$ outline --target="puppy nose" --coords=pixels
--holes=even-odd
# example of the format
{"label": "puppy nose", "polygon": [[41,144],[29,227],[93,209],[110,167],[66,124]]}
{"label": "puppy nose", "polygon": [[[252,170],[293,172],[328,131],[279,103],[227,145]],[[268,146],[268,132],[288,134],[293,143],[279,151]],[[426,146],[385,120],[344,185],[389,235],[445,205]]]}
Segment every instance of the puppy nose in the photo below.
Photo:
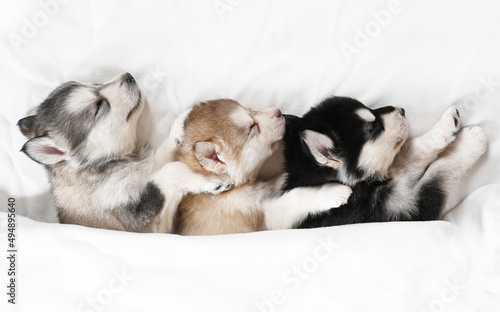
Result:
{"label": "puppy nose", "polygon": [[400,108],[399,111],[402,116],[405,117],[405,112],[404,108]]}
{"label": "puppy nose", "polygon": [[277,109],[276,108],[276,112],[275,117],[279,118],[283,116],[281,110]]}
{"label": "puppy nose", "polygon": [[122,80],[127,83],[134,83],[135,81],[134,77],[129,73],[128,72],[123,75]]}

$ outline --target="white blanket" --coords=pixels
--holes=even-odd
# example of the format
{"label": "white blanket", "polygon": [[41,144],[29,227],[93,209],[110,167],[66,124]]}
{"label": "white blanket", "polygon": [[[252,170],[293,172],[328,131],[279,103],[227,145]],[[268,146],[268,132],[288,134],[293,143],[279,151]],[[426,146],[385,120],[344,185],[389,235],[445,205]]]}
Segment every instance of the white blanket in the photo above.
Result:
{"label": "white blanket", "polygon": [[[492,0],[402,1],[392,0],[350,1],[300,0],[81,1],[44,0],[19,3],[0,2],[0,79],[2,106],[0,113],[0,251],[1,311],[65,311],[381,311],[499,311],[500,303],[500,107],[500,2]],[[151,110],[142,117],[156,125],[151,135],[154,145],[167,135],[172,121],[196,101],[230,97],[251,108],[277,107],[288,113],[300,115],[331,94],[355,97],[372,107],[391,105],[405,107],[413,135],[419,135],[431,127],[450,104],[458,104],[464,125],[482,125],[489,138],[489,149],[450,199],[444,221],[352,225],[309,230],[293,230],[209,237],[181,237],[173,235],[125,233],[58,224],[44,169],[19,151],[26,140],[15,125],[61,83],[69,80],[102,82],[126,70],[134,75],[148,100]],[[8,198],[16,199],[15,287],[10,287],[11,257],[7,227]],[[8,303],[10,288],[14,288],[16,304]]]}

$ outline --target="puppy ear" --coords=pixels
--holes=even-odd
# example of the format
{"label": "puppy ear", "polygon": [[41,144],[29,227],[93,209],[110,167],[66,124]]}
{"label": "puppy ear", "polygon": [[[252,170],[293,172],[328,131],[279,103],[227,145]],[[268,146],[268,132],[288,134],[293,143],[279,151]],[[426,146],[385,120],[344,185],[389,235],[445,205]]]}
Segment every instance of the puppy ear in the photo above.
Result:
{"label": "puppy ear", "polygon": [[36,135],[37,117],[36,115],[33,115],[26,117],[18,121],[17,125],[19,126],[20,130],[26,137],[31,139],[35,137]]}
{"label": "puppy ear", "polygon": [[194,154],[201,166],[208,170],[212,172],[218,173],[222,173],[226,166],[225,162],[220,159],[220,147],[213,143],[205,141],[197,142],[194,146]]}
{"label": "puppy ear", "polygon": [[53,165],[58,163],[67,159],[67,155],[62,149],[58,147],[52,139],[46,136],[34,138],[25,143],[21,151],[23,152],[32,159],[37,162],[44,165]]}
{"label": "puppy ear", "polygon": [[331,151],[333,149],[334,145],[333,141],[327,136],[323,134],[310,130],[306,130],[301,133],[302,140],[303,139],[312,155],[315,159],[320,165],[325,166],[331,167],[335,169],[338,169],[341,163],[340,161],[335,158]]}

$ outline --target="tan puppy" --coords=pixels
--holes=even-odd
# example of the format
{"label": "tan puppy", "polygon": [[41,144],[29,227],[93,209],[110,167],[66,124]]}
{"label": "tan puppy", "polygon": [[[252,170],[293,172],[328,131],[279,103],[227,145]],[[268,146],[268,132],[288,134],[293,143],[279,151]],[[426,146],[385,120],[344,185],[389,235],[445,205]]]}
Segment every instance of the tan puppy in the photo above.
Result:
{"label": "tan puppy", "polygon": [[289,228],[300,222],[310,213],[316,213],[327,210],[332,207],[337,207],[346,202],[351,193],[351,188],[338,184],[331,184],[319,187],[297,188],[283,194],[273,188],[272,182],[253,182],[264,161],[272,154],[283,138],[285,127],[285,121],[279,109],[269,109],[258,111],[250,110],[231,100],[217,100],[199,104],[192,109],[185,121],[185,135],[174,157],[188,165],[194,172],[207,176],[218,175],[226,175],[233,179],[235,188],[219,195],[199,194],[189,195],[180,203],[175,222],[175,232],[184,235],[206,235],[236,233]]}

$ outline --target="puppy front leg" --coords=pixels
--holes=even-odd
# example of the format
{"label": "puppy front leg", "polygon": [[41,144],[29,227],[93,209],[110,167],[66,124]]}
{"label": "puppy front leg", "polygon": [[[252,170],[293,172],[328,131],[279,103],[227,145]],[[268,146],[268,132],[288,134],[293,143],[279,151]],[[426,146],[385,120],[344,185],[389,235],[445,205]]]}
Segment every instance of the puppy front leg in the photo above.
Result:
{"label": "puppy front leg", "polygon": [[174,155],[176,150],[184,144],[184,128],[185,120],[192,109],[189,109],[182,113],[174,122],[170,130],[169,136],[155,152],[155,156],[154,169],[155,171],[165,164],[174,161]]}
{"label": "puppy front leg", "polygon": [[[389,196],[386,203],[389,211],[395,211],[399,213],[406,210],[408,213],[405,218],[415,220],[431,220],[436,219],[435,213],[429,213],[427,218],[415,217],[415,211],[421,212],[420,203],[416,203],[417,198],[421,199],[429,197],[442,198],[442,196],[432,195],[439,193],[435,187],[428,188],[421,186],[421,180],[427,169],[450,144],[456,140],[457,133],[460,127],[460,116],[458,111],[455,106],[451,106],[444,113],[438,122],[433,127],[433,128],[421,136],[406,142],[399,153],[390,169],[390,175],[392,179],[393,190]],[[437,200],[431,200],[426,204],[429,208],[425,210],[440,210],[440,205]],[[431,183],[425,183],[425,185],[431,185]],[[431,209],[430,207],[436,207],[436,209]]]}
{"label": "puppy front leg", "polygon": [[184,196],[190,193],[205,193],[218,194],[224,191],[231,189],[233,185],[232,181],[226,176],[210,175],[212,176],[205,176],[192,172],[187,165],[181,162],[170,162],[163,166],[159,171],[154,174],[152,180],[161,190],[165,197],[165,203],[161,213],[158,231],[168,233],[172,231],[173,221],[177,208]]}
{"label": "puppy front leg", "polygon": [[461,179],[466,173],[478,160],[483,155],[487,149],[487,139],[486,135],[481,127],[476,126],[463,128],[458,134],[455,143],[448,148],[437,160],[430,165],[416,187],[420,194],[419,209],[419,217],[423,220],[432,220],[440,217],[448,211],[443,211],[446,206],[446,200],[449,194],[456,190]]}
{"label": "puppy front leg", "polygon": [[438,122],[434,125],[432,129],[427,132],[423,135],[407,142],[397,156],[391,169],[393,176],[397,176],[399,171],[403,170],[406,177],[408,175],[407,171],[409,167],[415,173],[410,175],[417,177],[421,176],[423,172],[438,156],[444,149],[456,139],[456,135],[460,128],[460,117],[459,112],[455,106],[450,106],[444,113]]}
{"label": "puppy front leg", "polygon": [[314,187],[301,187],[293,189],[276,198],[263,200],[263,205],[266,228],[270,230],[285,229],[293,228],[297,224],[307,217],[311,213],[317,213],[329,210],[338,207],[343,204],[346,203],[352,192],[351,187],[335,183]]}

